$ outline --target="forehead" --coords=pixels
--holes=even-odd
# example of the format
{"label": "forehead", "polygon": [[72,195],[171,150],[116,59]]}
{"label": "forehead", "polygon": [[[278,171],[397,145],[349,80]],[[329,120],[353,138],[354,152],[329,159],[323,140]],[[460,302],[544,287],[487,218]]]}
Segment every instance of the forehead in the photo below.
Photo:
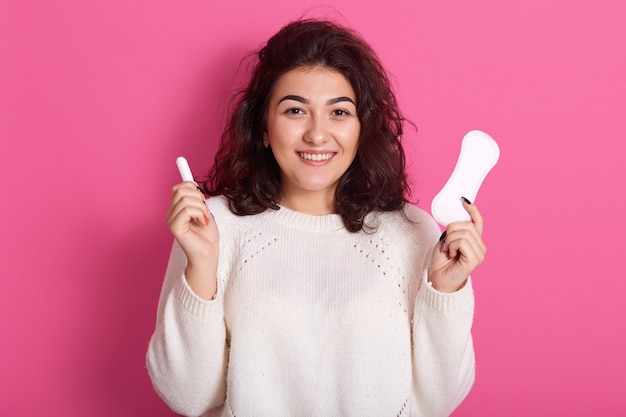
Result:
{"label": "forehead", "polygon": [[336,70],[320,66],[302,67],[290,70],[277,79],[273,92],[273,98],[286,94],[294,94],[309,98],[321,97],[326,98],[341,96],[347,96],[355,99],[355,93],[349,81],[343,74]]}

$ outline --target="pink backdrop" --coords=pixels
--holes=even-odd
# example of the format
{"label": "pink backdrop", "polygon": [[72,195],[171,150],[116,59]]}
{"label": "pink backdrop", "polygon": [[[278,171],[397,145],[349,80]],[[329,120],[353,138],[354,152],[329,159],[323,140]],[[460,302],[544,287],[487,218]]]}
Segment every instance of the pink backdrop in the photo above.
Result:
{"label": "pink backdrop", "polygon": [[[164,222],[171,187],[178,179],[174,158],[186,154],[196,173],[209,168],[225,100],[241,57],[285,23],[306,11],[315,2],[254,1],[48,0],[0,1],[0,338],[0,416],[172,416],[153,391],[144,366],[144,354],[154,324],[158,294],[172,238]],[[624,241],[626,201],[624,166],[626,151],[626,3],[620,0],[501,1],[497,0],[418,2],[337,0],[337,10],[373,44],[394,76],[403,110],[420,128],[406,137],[416,198],[425,209],[452,170],[463,134],[472,129],[484,129],[499,142],[503,157],[485,182],[477,201],[486,219],[487,262],[474,274],[477,302],[474,332],[477,352],[477,383],[454,416],[625,416],[626,338],[624,256],[620,245]]]}

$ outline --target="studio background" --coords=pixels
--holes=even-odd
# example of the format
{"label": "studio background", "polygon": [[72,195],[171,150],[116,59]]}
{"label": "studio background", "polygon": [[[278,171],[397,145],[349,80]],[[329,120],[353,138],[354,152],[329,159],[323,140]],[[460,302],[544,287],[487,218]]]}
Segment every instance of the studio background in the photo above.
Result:
{"label": "studio background", "polygon": [[154,326],[158,297],[172,239],[164,221],[172,186],[179,181],[174,158],[185,154],[196,174],[205,173],[211,165],[228,98],[240,79],[240,59],[286,23],[304,14],[336,17],[357,30],[373,45],[393,77],[402,109],[418,130],[407,127],[405,141],[415,198],[426,210],[454,167],[463,135],[471,129],[483,129],[499,142],[502,157],[484,183],[476,201],[485,218],[486,261],[474,274],[476,305],[474,331],[478,376],[473,390],[453,416],[625,416],[626,337],[624,252],[626,198],[624,169],[626,150],[626,3],[618,0],[332,1],[322,8],[312,1],[280,1],[51,0],[1,1],[0,9],[0,416],[173,416],[152,389],[144,364],[146,347]]}

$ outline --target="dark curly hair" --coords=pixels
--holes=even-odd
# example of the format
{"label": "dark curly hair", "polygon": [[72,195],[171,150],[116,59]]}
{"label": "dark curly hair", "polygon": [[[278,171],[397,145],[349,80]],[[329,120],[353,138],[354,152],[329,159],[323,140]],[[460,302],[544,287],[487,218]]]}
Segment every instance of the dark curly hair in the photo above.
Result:
{"label": "dark curly hair", "polygon": [[277,208],[281,197],[281,182],[280,169],[271,152],[266,150],[263,145],[268,103],[277,80],[288,71],[298,68],[318,66],[334,70],[342,74],[349,80],[356,96],[356,107],[361,126],[357,154],[352,164],[340,179],[336,189],[334,209],[350,232],[363,230],[366,214],[375,211],[391,211],[401,209],[407,201],[409,190],[405,167],[405,154],[400,141],[404,119],[399,110],[395,96],[386,72],[372,48],[354,31],[327,20],[303,19],[288,24],[272,37],[256,55],[256,60],[248,86],[239,92],[237,100],[221,138],[221,143],[204,187],[209,195],[224,195],[228,200],[231,211],[238,215],[250,215]]}

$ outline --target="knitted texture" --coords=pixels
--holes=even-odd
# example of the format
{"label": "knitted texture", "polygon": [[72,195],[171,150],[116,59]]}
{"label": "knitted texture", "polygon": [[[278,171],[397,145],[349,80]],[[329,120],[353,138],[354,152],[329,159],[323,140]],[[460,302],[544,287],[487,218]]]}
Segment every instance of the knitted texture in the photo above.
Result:
{"label": "knitted texture", "polygon": [[426,281],[428,257],[440,233],[435,221],[421,209],[408,204],[402,212],[377,213],[366,220],[377,230],[348,233],[338,215],[312,216],[282,208],[251,216],[232,215],[224,197],[207,200],[220,232],[220,258],[218,270],[218,294],[214,300],[207,301],[196,296],[184,280],[185,255],[175,242],[159,301],[156,327],[147,352],[147,366],[156,391],[173,410],[187,416],[211,415],[224,417],[337,416],[448,416],[468,393],[474,381],[474,355],[470,333],[474,304],[471,281],[454,294],[439,293]]}

